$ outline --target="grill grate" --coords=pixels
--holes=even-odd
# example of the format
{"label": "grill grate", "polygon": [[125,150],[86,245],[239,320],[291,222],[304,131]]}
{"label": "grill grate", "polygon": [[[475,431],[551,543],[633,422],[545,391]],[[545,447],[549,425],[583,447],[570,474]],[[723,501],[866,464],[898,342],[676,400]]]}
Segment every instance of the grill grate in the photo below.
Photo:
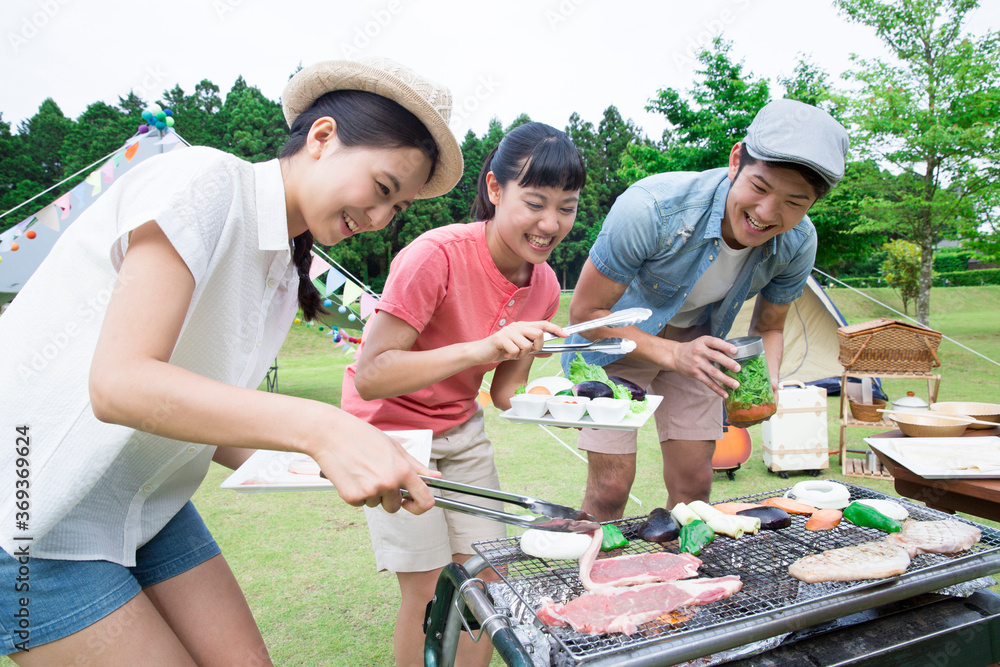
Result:
{"label": "grill grate", "polygon": [[[584,593],[576,561],[546,560],[527,556],[521,551],[517,537],[475,543],[474,548],[515,594],[519,603],[510,607],[516,623],[531,623],[549,632],[570,656],[579,660],[655,644],[712,627],[721,623],[772,614],[793,605],[880,584],[885,580],[805,584],[787,574],[788,565],[801,557],[831,549],[884,539],[886,534],[876,529],[857,527],[846,520],[830,531],[805,531],[806,516],[792,515],[792,526],[778,531],[764,531],[735,540],[721,536],[701,551],[698,577],[711,578],[735,574],[740,576],[743,584],[741,591],[731,597],[703,606],[686,607],[644,625],[634,635],[577,633],[568,627],[552,628],[543,625],[534,614],[544,596],[563,603]],[[982,530],[982,540],[969,551],[954,555],[922,554],[914,558],[903,577],[917,576],[929,568],[1000,549],[1000,531],[966,521]],[[636,554],[664,550],[657,544],[643,541],[635,535],[645,516],[615,521],[629,542],[628,547],[602,553],[601,557]],[[878,498],[899,502],[908,510],[910,517],[919,520],[963,519],[861,487],[847,485],[851,492],[851,499]],[[753,502],[780,495],[784,491],[771,491],[733,500]],[[675,541],[664,544],[665,550],[678,552]]]}

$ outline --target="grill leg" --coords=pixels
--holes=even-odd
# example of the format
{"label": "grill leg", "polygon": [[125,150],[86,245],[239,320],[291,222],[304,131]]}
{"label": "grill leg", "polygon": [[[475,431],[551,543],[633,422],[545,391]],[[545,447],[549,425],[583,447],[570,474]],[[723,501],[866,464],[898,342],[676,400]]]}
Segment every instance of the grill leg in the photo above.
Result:
{"label": "grill leg", "polygon": [[[514,634],[506,617],[498,615],[483,590],[469,583],[473,581],[464,566],[453,562],[443,569],[438,581],[425,625],[425,666],[430,667],[453,667],[458,643],[463,625],[462,614],[457,612],[455,604],[460,599],[462,612],[471,611],[473,616],[482,626],[482,632],[487,633],[492,644],[506,664],[516,667],[532,667],[531,658]],[[480,557],[474,557],[466,563],[476,574],[486,566]]]}

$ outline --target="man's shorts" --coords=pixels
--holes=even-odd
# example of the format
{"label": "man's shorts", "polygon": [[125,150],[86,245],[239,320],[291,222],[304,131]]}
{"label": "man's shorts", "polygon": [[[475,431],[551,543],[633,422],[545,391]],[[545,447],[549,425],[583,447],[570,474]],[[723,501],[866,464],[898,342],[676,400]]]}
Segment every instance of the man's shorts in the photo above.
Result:
{"label": "man's shorts", "polygon": [[[392,515],[380,507],[365,510],[378,570],[398,572],[424,572],[445,566],[453,560],[453,554],[474,554],[472,543],[483,540],[506,538],[505,524],[435,507],[418,516],[401,509]],[[465,423],[433,439],[429,467],[442,473],[443,480],[499,490],[499,479],[492,446],[485,433],[483,412],[481,408],[474,416]],[[504,512],[503,503],[442,490],[435,490],[442,496]]]}
{"label": "man's shorts", "polygon": [[[700,381],[625,356],[603,367],[608,375],[621,377],[636,383],[650,394],[662,396],[663,400],[654,414],[657,430],[658,440],[715,441],[722,437],[723,410],[722,398]],[[582,450],[611,454],[634,454],[637,450],[637,430],[625,431],[603,429],[581,429],[577,447]],[[709,333],[707,325],[680,329],[667,325],[658,336],[679,342],[688,342]]]}
{"label": "man's shorts", "polygon": [[[188,502],[155,537],[136,551],[136,567],[127,567],[106,561],[94,561],[42,559],[29,555],[16,558],[0,550],[0,653],[7,654],[36,647],[73,634],[96,622],[124,605],[143,589],[176,576],[219,554],[220,550],[192,503]],[[28,588],[18,592],[17,584],[27,584]]]}

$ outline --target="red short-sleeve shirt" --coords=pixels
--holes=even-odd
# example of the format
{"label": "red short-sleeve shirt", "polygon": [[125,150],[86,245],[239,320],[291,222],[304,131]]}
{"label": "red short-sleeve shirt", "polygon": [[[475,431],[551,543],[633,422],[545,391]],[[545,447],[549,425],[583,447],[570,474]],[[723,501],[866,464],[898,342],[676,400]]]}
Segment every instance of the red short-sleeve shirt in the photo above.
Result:
{"label": "red short-sleeve shirt", "polygon": [[[415,328],[419,334],[412,348],[416,351],[434,349],[452,344],[483,339],[515,321],[549,320],[558,309],[559,287],[554,271],[545,263],[535,266],[528,286],[519,288],[506,279],[493,262],[486,243],[486,222],[450,225],[425,232],[402,250],[392,262],[387,283],[376,309],[400,318]],[[404,396],[366,401],[359,396],[354,385],[356,362],[345,370],[342,398],[342,408],[383,430],[431,429],[438,435],[467,421],[477,410],[477,398],[484,375],[499,364],[493,363],[469,368],[430,386]]]}

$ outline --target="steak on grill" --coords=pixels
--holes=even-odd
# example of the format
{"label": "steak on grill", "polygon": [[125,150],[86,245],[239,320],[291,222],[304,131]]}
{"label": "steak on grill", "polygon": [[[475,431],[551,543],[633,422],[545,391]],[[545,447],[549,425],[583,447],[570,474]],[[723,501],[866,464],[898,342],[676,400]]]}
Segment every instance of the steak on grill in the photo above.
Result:
{"label": "steak on grill", "polygon": [[696,576],[702,561],[690,554],[678,554],[667,552],[657,552],[600,559],[596,559],[601,545],[600,530],[580,560],[580,577],[585,588],[592,591],[610,587],[617,587],[678,580]]}
{"label": "steak on grill", "polygon": [[936,521],[923,521],[909,520],[904,523],[901,531],[888,536],[887,541],[905,548],[911,558],[922,553],[955,553],[969,549],[981,539],[981,533],[979,529],[958,521],[949,519]]}
{"label": "steak on grill", "polygon": [[639,626],[685,605],[704,605],[730,596],[740,590],[742,583],[738,576],[732,575],[718,578],[655,583],[629,587],[613,588],[588,592],[564,604],[556,603],[550,598],[543,598],[543,604],[535,613],[546,625],[554,627],[569,625],[576,631],[593,634],[609,632],[618,632],[630,635],[635,633]]}
{"label": "steak on grill", "polygon": [[827,581],[854,581],[872,579],[880,579],[902,574],[910,564],[910,557],[904,548],[884,541],[880,541],[834,549],[801,558],[790,565],[788,571],[790,575],[806,583],[815,583]]}

